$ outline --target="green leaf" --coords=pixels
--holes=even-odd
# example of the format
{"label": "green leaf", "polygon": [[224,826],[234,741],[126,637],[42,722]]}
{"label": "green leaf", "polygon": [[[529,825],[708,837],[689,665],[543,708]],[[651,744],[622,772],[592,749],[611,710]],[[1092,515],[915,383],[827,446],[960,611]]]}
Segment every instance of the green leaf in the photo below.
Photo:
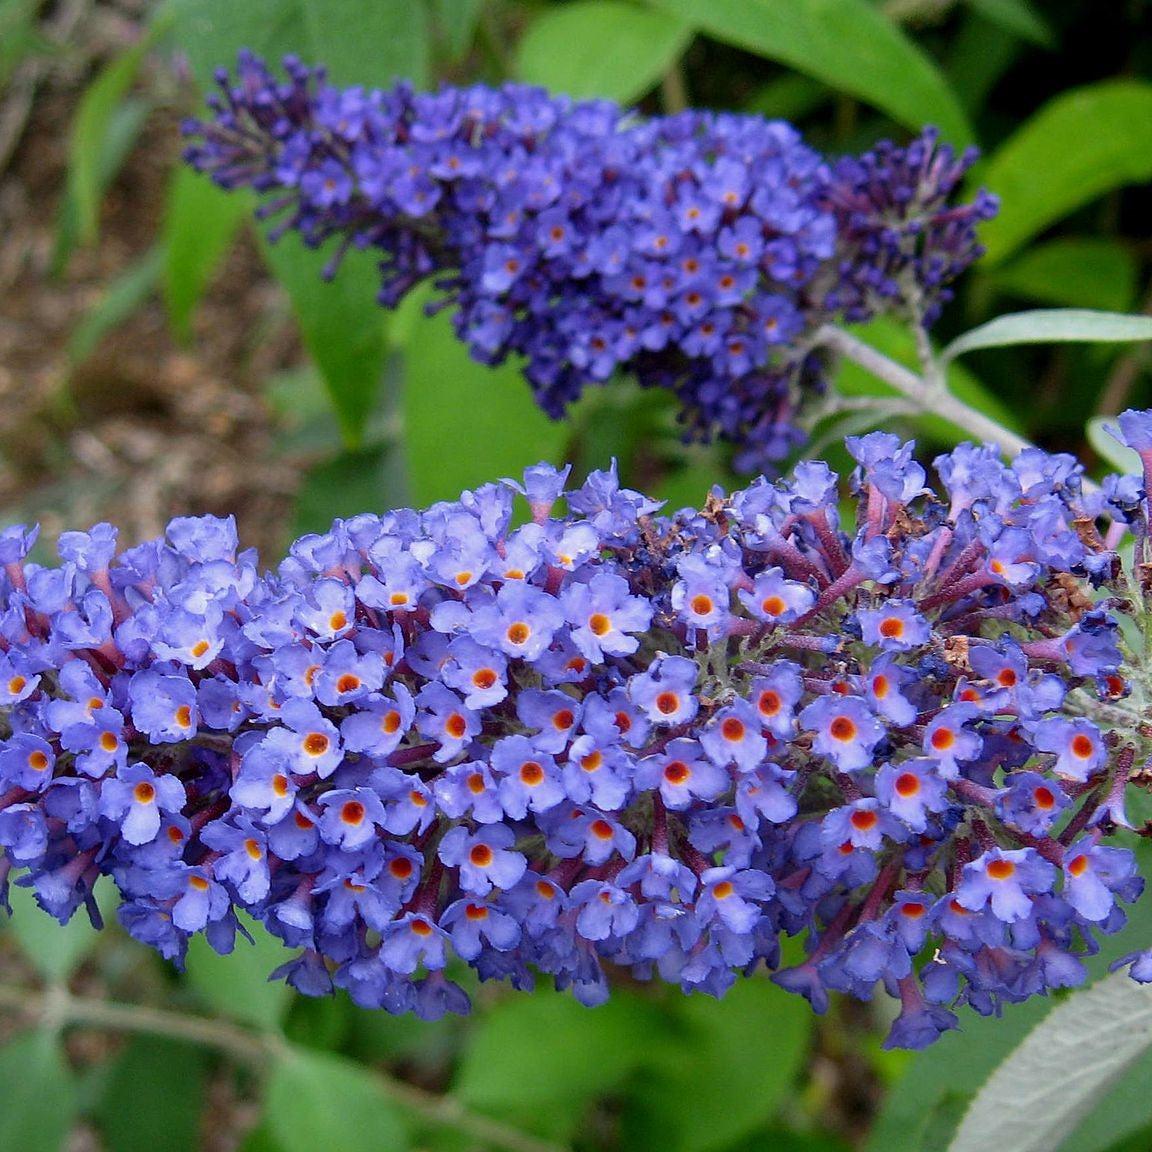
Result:
{"label": "green leaf", "polygon": [[1052,48],[1056,40],[1051,28],[1036,12],[1026,0],[968,0],[969,6],[990,22],[1013,33],[1020,38],[1042,47]]}
{"label": "green leaf", "polygon": [[[96,198],[97,211],[109,186],[117,175],[135,144],[152,105],[146,100],[129,97],[115,108],[106,127],[96,159],[98,164]],[[80,206],[73,171],[70,170],[64,195],[60,202],[52,262],[52,271],[55,276],[63,269],[71,252],[81,240]]]}
{"label": "green leaf", "polygon": [[415,3],[366,3],[361,0],[251,0],[172,0],[176,40],[187,55],[194,74],[204,88],[212,87],[215,69],[234,67],[238,51],[245,47],[274,65],[286,54],[295,53],[309,63],[326,65],[334,83],[386,86],[399,76],[410,79],[419,86],[428,82],[426,21],[423,7]]}
{"label": "green leaf", "polygon": [[[81,909],[63,926],[37,905],[31,889],[13,885],[10,892],[13,914],[9,926],[15,935],[26,958],[48,982],[65,982],[100,941],[100,934],[91,925],[86,910]],[[106,886],[101,884],[100,893],[106,892]]]}
{"label": "green leaf", "polygon": [[251,197],[239,192],[225,192],[186,165],[180,165],[169,180],[163,225],[164,265],[164,296],[170,323],[178,339],[186,342],[190,337],[193,314],[214,273],[230,248],[239,226],[251,210]]}
{"label": "green leaf", "polygon": [[434,26],[445,42],[451,59],[455,60],[463,56],[471,44],[483,11],[485,0],[432,0],[432,12]]}
{"label": "green leaf", "polygon": [[569,433],[565,424],[549,420],[537,407],[517,365],[510,362],[494,370],[473,360],[455,335],[446,312],[418,320],[404,349],[405,361],[403,406],[404,440],[411,499],[420,507],[437,500],[456,499],[462,490],[506,476],[517,476],[525,467],[542,461],[560,462]]}
{"label": "green leaf", "polygon": [[307,350],[322,373],[349,449],[360,446],[365,422],[378,400],[386,359],[385,317],[375,300],[379,285],[375,258],[367,252],[349,252],[332,282],[322,278],[327,256],[304,246],[297,235],[291,233],[275,244],[262,245],[273,272],[289,293]]}
{"label": "green leaf", "polygon": [[975,1093],[948,1092],[935,1103],[924,1118],[917,1135],[916,1152],[936,1152],[945,1146],[955,1133],[974,1097]]}
{"label": "green leaf", "polygon": [[1077,89],[1052,99],[999,148],[980,172],[980,181],[1001,197],[999,215],[981,227],[981,239],[986,248],[985,267],[1001,262],[1036,234],[1080,206],[1089,203],[1111,189],[1152,179],[1152,84],[1122,79]]}
{"label": "green leaf", "polygon": [[429,79],[427,26],[425,7],[413,0],[403,3],[356,0],[298,0],[314,61],[325,65],[332,82],[339,85],[359,84],[385,87],[397,79],[407,79],[417,87],[425,86]]}
{"label": "green leaf", "polygon": [[519,45],[516,58],[516,77],[578,98],[602,97],[628,104],[652,88],[685,49],[692,36],[689,24],[679,17],[616,0],[578,0],[562,7],[546,9],[531,25]]}
{"label": "green leaf", "polygon": [[13,73],[29,55],[49,49],[49,43],[38,31],[37,22],[42,0],[0,0],[0,94],[1,96]]}
{"label": "green leaf", "polygon": [[84,92],[72,125],[69,152],[69,190],[78,215],[79,235],[82,243],[90,243],[97,235],[100,203],[103,195],[104,152],[111,122],[135,80],[144,56],[151,44],[152,36],[147,34],[131,48],[105,66]]}
{"label": "green leaf", "polygon": [[1029,311],[1002,316],[967,332],[950,343],[941,353],[941,360],[948,361],[973,350],[1023,344],[1067,342],[1100,343],[1144,341],[1152,339],[1152,317],[1078,309],[1030,310]]}
{"label": "green leaf", "polygon": [[566,995],[545,990],[531,996],[521,995],[503,1001],[476,1020],[464,1049],[453,1091],[466,1105],[514,1120],[530,1130],[561,1140],[575,1132],[582,1117],[594,1101],[619,1087],[635,1070],[651,1059],[655,1050],[670,1038],[657,1007],[619,993],[602,1006],[590,1010]]}
{"label": "green leaf", "polygon": [[953,91],[969,116],[974,117],[982,112],[989,93],[1025,48],[1022,41],[1002,28],[989,22],[978,14],[970,11],[962,16],[957,30],[949,38],[946,72]]}
{"label": "green leaf", "polygon": [[806,1004],[765,979],[739,980],[720,1001],[696,995],[677,1003],[673,1021],[681,1030],[671,1043],[661,1048],[659,1068],[641,1080],[629,1096],[629,1110],[625,1116],[625,1146],[636,1152],[707,1152],[724,1149],[769,1121],[789,1092],[807,1051],[812,1025],[812,1015]]}
{"label": "green leaf", "polygon": [[1152,989],[1135,983],[1124,973],[1117,973],[1073,995],[1056,1007],[999,1067],[977,1095],[949,1148],[949,1152],[986,1152],[991,1148],[1009,1148],[1016,1152],[1052,1152],[1117,1080],[1152,1044]]}
{"label": "green leaf", "polygon": [[66,1064],[55,1036],[48,1031],[40,1030],[11,1041],[0,1048],[0,1148],[14,1152],[62,1152],[77,1108],[74,1077]]}
{"label": "green leaf", "polygon": [[100,296],[71,333],[68,347],[69,359],[73,365],[81,363],[93,353],[105,336],[127,320],[147,301],[157,286],[164,261],[163,246],[155,246],[104,286]]}
{"label": "green leaf", "polygon": [[200,1115],[204,1100],[204,1082],[207,1062],[203,1048],[159,1038],[139,1037],[132,1040],[116,1059],[94,1115],[105,1139],[102,1146],[108,1152],[195,1152],[200,1146]]}
{"label": "green leaf", "polygon": [[1135,303],[1138,275],[1138,262],[1132,253],[1117,240],[1085,237],[1056,240],[1029,248],[1013,260],[994,269],[989,275],[990,282],[1001,291],[1064,307],[1079,308],[1097,308],[1118,312],[1129,311]]}
{"label": "green leaf", "polygon": [[780,119],[797,122],[831,101],[833,97],[826,85],[820,83],[807,76],[789,73],[779,77],[758,89],[744,104],[744,111],[771,119]]}
{"label": "green leaf", "polygon": [[240,918],[256,942],[251,946],[239,935],[233,953],[223,956],[216,953],[200,933],[192,937],[188,949],[187,976],[190,983],[208,1007],[223,1015],[268,1031],[277,1029],[286,1012],[293,990],[282,981],[269,981],[269,974],[294,954],[258,924],[244,915]]}
{"label": "green leaf", "polygon": [[972,133],[960,104],[931,60],[868,0],[707,0],[649,0],[655,7],[677,15],[711,37],[787,65],[876,107],[903,125],[916,131],[926,123],[936,124],[949,142],[962,147],[972,141]]}
{"label": "green leaf", "polygon": [[1110,466],[1118,472],[1129,475],[1142,475],[1143,467],[1140,455],[1120,442],[1107,429],[1115,426],[1115,421],[1106,417],[1093,417],[1088,421],[1085,429],[1088,442],[1096,453]]}
{"label": "green leaf", "polygon": [[341,1152],[399,1152],[409,1146],[403,1125],[379,1078],[348,1059],[306,1048],[291,1046],[275,1063],[266,1090],[265,1123],[276,1144],[286,1152],[315,1152],[319,1149],[337,1149]]}

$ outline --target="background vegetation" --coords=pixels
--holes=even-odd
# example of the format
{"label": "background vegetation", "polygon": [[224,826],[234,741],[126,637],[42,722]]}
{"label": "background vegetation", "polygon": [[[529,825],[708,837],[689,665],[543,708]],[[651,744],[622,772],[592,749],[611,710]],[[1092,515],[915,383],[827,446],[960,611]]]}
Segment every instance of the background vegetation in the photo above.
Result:
{"label": "background vegetation", "polygon": [[[214,69],[234,62],[238,47],[326,63],[338,83],[530,80],[570,94],[609,96],[653,113],[697,105],[789,118],[830,155],[937,124],[954,145],[980,144],[984,156],[971,178],[1002,196],[1002,214],[983,231],[988,252],[935,329],[939,342],[1007,310],[1048,305],[1151,311],[1152,6],[1144,0],[635,0],[140,0],[0,0],[0,501],[5,519],[43,519],[48,533],[110,518],[132,539],[157,532],[172,513],[237,511],[243,534],[272,564],[288,539],[353,511],[441,499],[544,458],[573,460],[578,474],[617,456],[627,481],[678,503],[698,502],[712,483],[733,484],[724,450],[681,444],[670,399],[620,380],[586,398],[563,426],[540,416],[513,364],[493,372],[470,361],[443,318],[428,319],[415,299],[391,315],[376,308],[373,261],[349,259],[333,286],[319,280],[324,257],[289,241],[270,249],[246,221],[252,204],[217,191],[179,165],[179,118],[198,110]],[[823,1020],[761,978],[744,982],[720,1003],[660,988],[622,987],[609,1005],[592,1012],[546,989],[532,996],[480,988],[473,1017],[431,1025],[357,1010],[344,997],[308,1002],[264,981],[280,945],[264,937],[224,959],[197,947],[180,975],[116,931],[54,926],[16,889],[17,916],[0,937],[0,1148],[280,1152],[406,1148],[698,1152],[933,1152],[944,1147],[973,1090],[1050,1005],[1033,1003],[996,1022],[966,1017],[964,1030],[917,1057],[880,1052],[874,1026],[890,1006],[838,1002]],[[967,357],[951,383],[974,404],[1046,446],[1095,458],[1100,418],[1148,400],[1148,356],[1139,345],[993,349]],[[1151,1064],[1145,1059],[1061,1147],[1079,1152],[1119,1152],[1152,1147]],[[865,338],[911,364],[911,338],[880,321]],[[809,452],[876,416],[856,414],[818,429]],[[1152,937],[1152,914],[1145,907],[1111,955]],[[949,430],[932,421],[891,427],[918,435],[929,454]],[[883,396],[883,386],[846,367],[839,385],[849,393]]]}

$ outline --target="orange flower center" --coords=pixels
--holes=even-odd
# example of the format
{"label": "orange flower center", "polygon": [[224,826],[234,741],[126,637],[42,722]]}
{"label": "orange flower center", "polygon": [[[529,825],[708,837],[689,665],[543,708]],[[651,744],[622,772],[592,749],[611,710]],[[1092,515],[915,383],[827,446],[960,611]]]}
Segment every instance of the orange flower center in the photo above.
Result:
{"label": "orange flower center", "polygon": [[830,735],[835,739],[841,742],[848,742],[855,738],[857,731],[856,725],[849,717],[841,715],[834,718],[829,728]]}
{"label": "orange flower center", "polygon": [[472,865],[479,868],[485,868],[491,865],[494,858],[494,854],[491,848],[485,844],[476,844],[471,849],[469,853],[469,860]]}
{"label": "orange flower center", "polygon": [[922,787],[919,778],[913,773],[906,772],[897,777],[895,784],[895,789],[898,795],[902,797],[907,798],[917,795]]}
{"label": "orange flower center", "polygon": [[324,755],[330,747],[330,740],[324,733],[312,732],[307,734],[302,743],[303,750],[309,757],[316,758]]}

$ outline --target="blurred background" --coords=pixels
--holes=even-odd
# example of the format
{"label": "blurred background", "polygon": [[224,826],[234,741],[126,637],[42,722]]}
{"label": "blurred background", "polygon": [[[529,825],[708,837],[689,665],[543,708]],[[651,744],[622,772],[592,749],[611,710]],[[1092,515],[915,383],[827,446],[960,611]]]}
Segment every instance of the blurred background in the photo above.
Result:
{"label": "blurred background", "polygon": [[[539,413],[513,364],[493,371],[470,361],[443,317],[425,318],[419,293],[391,315],[376,308],[373,261],[350,258],[331,286],[318,277],[326,258],[288,240],[270,249],[250,223],[251,202],[223,194],[181,166],[180,120],[199,111],[214,68],[231,66],[240,47],[327,64],[336,82],[385,86],[402,77],[420,86],[520,78],[577,96],[608,96],[655,114],[694,105],[792,119],[829,156],[938,125],[949,142],[983,151],[971,178],[1002,196],[1002,214],[982,232],[989,255],[965,280],[933,333],[939,343],[1002,312],[1049,306],[1152,312],[1152,2],[1122,0],[316,0],[0,0],[0,518],[41,521],[46,536],[110,519],[127,544],[159,533],[172,514],[235,513],[242,537],[272,565],[292,538],[355,511],[439,500],[542,459],[573,461],[578,475],[617,456],[625,481],[679,504],[700,501],[712,483],[734,484],[725,449],[681,443],[671,397],[618,380],[581,400],[569,422],[554,425]],[[429,1024],[358,1011],[345,998],[307,1002],[263,981],[281,949],[265,936],[226,959],[195,948],[183,976],[117,932],[54,926],[17,889],[14,925],[0,931],[0,1151],[362,1149],[639,1150],[670,1152],[931,1152],[942,1147],[971,1094],[1047,1005],[1030,1005],[1000,1022],[965,1018],[965,1032],[918,1056],[880,1051],[877,1025],[889,1008],[837,1001],[824,1019],[762,979],[744,981],[721,1004],[664,989],[622,988],[609,1006],[592,1012],[546,989],[531,997],[483,987],[472,1018]],[[989,350],[966,358],[951,384],[973,404],[1042,444],[1096,461],[1102,417],[1149,401],[1149,356],[1143,345],[1065,346]],[[1135,1152],[1152,1148],[1151,1066],[1141,1065],[1062,1147],[1079,1152]],[[910,336],[879,320],[860,333],[891,356],[914,363]],[[808,453],[873,419],[859,413],[817,429]],[[1152,935],[1147,910],[1096,967]],[[849,394],[884,396],[883,386],[846,367],[838,384]],[[907,422],[927,453],[948,445],[943,424]],[[267,1044],[291,1046],[270,1075]],[[83,1007],[57,1011],[65,988]]]}

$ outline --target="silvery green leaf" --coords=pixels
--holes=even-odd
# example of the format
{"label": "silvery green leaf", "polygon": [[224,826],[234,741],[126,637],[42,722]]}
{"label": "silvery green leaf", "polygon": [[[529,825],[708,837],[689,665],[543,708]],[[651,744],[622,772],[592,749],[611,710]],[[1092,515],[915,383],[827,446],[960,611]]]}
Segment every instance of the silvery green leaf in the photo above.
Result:
{"label": "silvery green leaf", "polygon": [[1038,309],[999,317],[960,336],[943,350],[940,359],[947,361],[974,350],[1011,345],[1061,342],[1102,343],[1152,340],[1152,317],[1078,309]]}
{"label": "silvery green leaf", "polygon": [[1053,1010],[994,1072],[975,1098],[947,1152],[987,1152],[992,1148],[1016,1152],[1055,1152],[1097,1102],[1152,1045],[1152,987],[1138,984],[1120,972],[1076,993]]}

